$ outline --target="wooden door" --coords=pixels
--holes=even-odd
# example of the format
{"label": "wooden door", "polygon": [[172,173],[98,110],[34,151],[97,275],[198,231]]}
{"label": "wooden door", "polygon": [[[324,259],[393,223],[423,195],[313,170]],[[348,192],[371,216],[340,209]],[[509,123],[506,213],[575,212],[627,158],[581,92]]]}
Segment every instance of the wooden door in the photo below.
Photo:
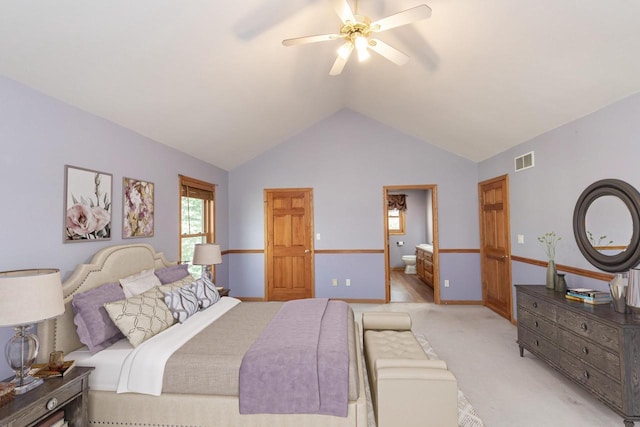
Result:
{"label": "wooden door", "polygon": [[313,206],[312,189],[266,189],[265,194],[265,203],[266,251],[265,255],[266,283],[265,296],[267,301],[273,300],[282,301],[314,297],[314,289]]}
{"label": "wooden door", "polygon": [[510,248],[510,236],[508,192],[508,176],[505,175],[479,183],[480,242],[483,296],[484,304],[499,314],[510,320],[512,319],[512,300],[511,277]]}

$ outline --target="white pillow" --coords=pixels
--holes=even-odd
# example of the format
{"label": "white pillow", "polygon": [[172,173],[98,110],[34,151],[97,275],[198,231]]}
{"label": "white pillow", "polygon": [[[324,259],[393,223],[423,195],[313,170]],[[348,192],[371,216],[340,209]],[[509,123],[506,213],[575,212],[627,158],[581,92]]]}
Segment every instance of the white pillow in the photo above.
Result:
{"label": "white pillow", "polygon": [[119,281],[122,287],[126,298],[129,298],[141,294],[154,287],[163,285],[154,273],[154,269],[150,269],[121,279]]}

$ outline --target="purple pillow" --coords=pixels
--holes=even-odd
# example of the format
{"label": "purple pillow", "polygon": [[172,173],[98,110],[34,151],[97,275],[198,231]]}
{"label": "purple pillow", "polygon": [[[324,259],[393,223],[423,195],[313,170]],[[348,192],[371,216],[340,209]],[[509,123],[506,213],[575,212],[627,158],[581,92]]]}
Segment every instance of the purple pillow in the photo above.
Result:
{"label": "purple pillow", "polygon": [[74,321],[77,327],[77,333],[81,342],[86,345],[91,353],[93,354],[111,345],[124,337],[124,336],[110,318],[103,305],[106,303],[125,299],[124,292],[119,283],[107,283],[91,290],[74,295],[71,305],[75,314]]}
{"label": "purple pillow", "polygon": [[155,274],[163,285],[175,282],[189,276],[188,267],[190,266],[187,264],[178,264],[175,265],[156,270]]}

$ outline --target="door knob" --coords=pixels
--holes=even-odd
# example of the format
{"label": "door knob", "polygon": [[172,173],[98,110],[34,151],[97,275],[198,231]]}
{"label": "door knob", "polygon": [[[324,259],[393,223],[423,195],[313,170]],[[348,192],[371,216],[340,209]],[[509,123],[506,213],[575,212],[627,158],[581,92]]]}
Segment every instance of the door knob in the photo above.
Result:
{"label": "door knob", "polygon": [[308,249],[307,249],[303,252],[308,253],[312,252]]}

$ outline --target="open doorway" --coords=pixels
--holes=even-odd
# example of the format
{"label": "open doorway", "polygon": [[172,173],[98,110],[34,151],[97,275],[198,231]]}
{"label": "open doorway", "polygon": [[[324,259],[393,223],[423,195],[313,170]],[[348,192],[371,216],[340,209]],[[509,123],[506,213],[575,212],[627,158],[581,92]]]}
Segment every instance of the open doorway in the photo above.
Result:
{"label": "open doorway", "polygon": [[386,302],[431,302],[440,303],[437,210],[437,185],[399,185],[397,186],[384,186],[383,191],[384,236],[385,242]]}

